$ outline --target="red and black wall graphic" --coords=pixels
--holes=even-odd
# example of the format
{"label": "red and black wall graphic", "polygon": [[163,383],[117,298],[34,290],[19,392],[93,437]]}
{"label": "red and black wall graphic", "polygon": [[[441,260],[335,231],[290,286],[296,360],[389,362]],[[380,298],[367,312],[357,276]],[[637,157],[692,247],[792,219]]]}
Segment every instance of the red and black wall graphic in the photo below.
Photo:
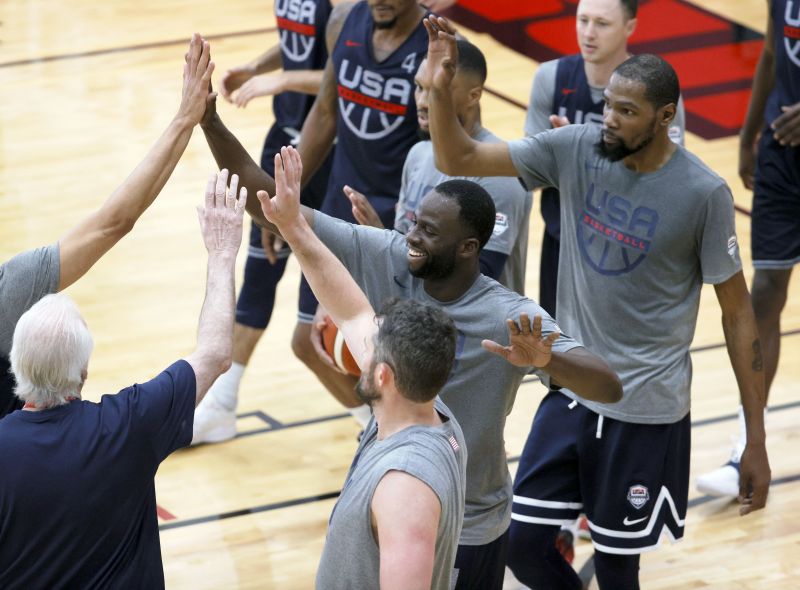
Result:
{"label": "red and black wall graphic", "polygon": [[[708,140],[737,134],[745,116],[754,71],[763,43],[763,36],[753,30],[702,9],[683,0],[642,0],[639,7],[637,28],[629,43],[631,53],[655,53],[667,60],[677,70],[685,103],[688,129]],[[455,21],[477,31],[487,33],[505,45],[540,62],[578,52],[575,25],[576,0],[460,0],[448,13]]]}

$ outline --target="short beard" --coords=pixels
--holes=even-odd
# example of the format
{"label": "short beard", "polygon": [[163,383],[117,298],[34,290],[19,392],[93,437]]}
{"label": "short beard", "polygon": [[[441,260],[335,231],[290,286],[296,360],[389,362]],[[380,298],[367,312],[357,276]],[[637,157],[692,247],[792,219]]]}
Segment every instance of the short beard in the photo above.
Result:
{"label": "short beard", "polygon": [[655,133],[652,129],[649,134],[637,145],[633,147],[628,147],[621,141],[614,147],[609,147],[604,141],[602,131],[599,140],[595,145],[596,152],[602,157],[612,162],[617,162],[641,150],[651,143],[655,136]]}
{"label": "short beard", "polygon": [[440,256],[435,258],[431,258],[421,267],[415,270],[409,269],[410,274],[416,278],[437,280],[449,278],[452,275],[455,268],[455,252],[450,256],[446,257]]}
{"label": "short beard", "polygon": [[374,403],[381,399],[381,394],[378,392],[374,382],[373,374],[376,364],[372,362],[367,372],[362,372],[362,374],[356,385],[355,390],[357,396],[361,402],[370,406],[373,407]]}
{"label": "short beard", "polygon": [[394,28],[397,22],[397,17],[390,20],[382,22],[378,22],[373,19],[375,29],[382,30],[386,30]]}
{"label": "short beard", "polygon": [[430,141],[431,139],[431,135],[429,131],[426,131],[421,128],[418,128],[417,133],[418,139],[421,141]]}

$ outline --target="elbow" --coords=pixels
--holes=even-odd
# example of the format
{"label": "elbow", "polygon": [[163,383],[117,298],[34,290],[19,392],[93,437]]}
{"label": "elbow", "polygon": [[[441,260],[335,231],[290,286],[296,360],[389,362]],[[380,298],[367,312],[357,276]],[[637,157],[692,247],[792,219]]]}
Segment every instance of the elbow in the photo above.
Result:
{"label": "elbow", "polygon": [[586,397],[592,401],[605,404],[612,404],[621,401],[623,397],[623,386],[618,376],[612,370],[608,369],[603,376],[599,379],[591,391],[591,395]]}

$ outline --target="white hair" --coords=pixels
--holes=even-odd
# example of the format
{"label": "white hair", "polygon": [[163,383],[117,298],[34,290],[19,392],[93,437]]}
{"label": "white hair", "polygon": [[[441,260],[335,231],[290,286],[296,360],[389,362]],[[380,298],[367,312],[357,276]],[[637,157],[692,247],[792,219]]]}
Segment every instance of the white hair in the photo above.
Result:
{"label": "white hair", "polygon": [[11,368],[17,383],[15,393],[21,400],[39,407],[49,407],[65,404],[68,397],[79,397],[93,347],[93,340],[86,324],[72,300],[64,294],[46,295],[21,316],[15,328],[10,356]]}

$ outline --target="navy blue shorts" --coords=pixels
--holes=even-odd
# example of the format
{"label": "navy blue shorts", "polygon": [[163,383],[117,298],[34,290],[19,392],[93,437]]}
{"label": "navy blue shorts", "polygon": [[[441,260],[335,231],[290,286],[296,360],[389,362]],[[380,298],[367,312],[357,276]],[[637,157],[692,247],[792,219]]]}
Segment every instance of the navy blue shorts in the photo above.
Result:
{"label": "navy blue shorts", "polygon": [[455,582],[454,590],[502,590],[507,559],[509,534],[507,529],[501,536],[488,544],[476,546],[458,545],[451,584]]}
{"label": "navy blue shorts", "polygon": [[[237,300],[236,313],[236,322],[257,329],[265,329],[269,323],[274,305],[276,288],[284,273],[290,250],[286,245],[278,254],[278,262],[272,266],[266,259],[261,240],[261,229],[254,223],[251,227],[247,260],[245,264],[244,281]],[[319,209],[324,199],[333,156],[332,151],[301,194],[301,203],[315,209]],[[281,147],[293,144],[296,139],[274,124],[266,137],[261,156],[261,168],[274,177],[274,154],[279,152]],[[310,322],[316,310],[317,302],[303,276],[299,290],[298,320]]]}
{"label": "navy blue shorts", "polygon": [[789,269],[800,262],[800,148],[781,146],[774,138],[770,130],[765,130],[759,143],[757,166],[755,180],[751,226],[751,241],[753,265],[758,269]]}
{"label": "navy blue shorts", "polygon": [[615,554],[637,554],[657,547],[663,534],[674,541],[683,536],[688,497],[691,437],[690,415],[673,424],[636,424],[602,417],[559,392],[550,392],[541,402],[523,451],[515,481],[512,527],[528,523],[550,525],[571,524],[582,512],[587,515],[595,550]]}

